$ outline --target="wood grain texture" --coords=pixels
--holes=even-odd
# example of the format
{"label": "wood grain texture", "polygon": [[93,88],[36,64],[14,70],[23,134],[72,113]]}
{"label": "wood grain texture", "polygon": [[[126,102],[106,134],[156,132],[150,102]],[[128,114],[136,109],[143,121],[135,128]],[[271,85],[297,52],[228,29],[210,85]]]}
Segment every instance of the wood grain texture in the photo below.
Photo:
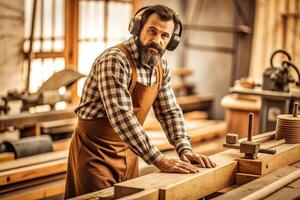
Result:
{"label": "wood grain texture", "polygon": [[243,173],[236,173],[236,184],[238,185],[242,185],[254,180],[261,177],[260,175],[256,175]]}
{"label": "wood grain texture", "polygon": [[0,172],[0,186],[2,186],[27,180],[46,176],[61,173],[66,171],[67,165],[67,159],[62,159],[60,160],[52,161],[35,165],[23,167],[15,169]]}
{"label": "wood grain texture", "polygon": [[36,186],[36,185],[40,185],[46,183],[52,182],[58,180],[65,179],[66,175],[67,174],[63,172],[63,173],[47,176],[46,177],[36,178],[32,180],[23,181],[18,183],[8,185],[4,186],[1,186],[0,194],[4,193],[13,192],[17,190],[19,190],[25,188]]}
{"label": "wood grain texture", "polygon": [[60,195],[64,193],[65,187],[65,179],[61,179],[63,180],[52,181],[54,182],[47,183],[32,187],[15,191],[7,193],[0,195],[0,199],[5,200],[24,200],[39,199],[43,199],[57,195]]}
{"label": "wood grain texture", "polygon": [[155,189],[150,189],[146,190],[130,195],[127,196],[122,198],[118,198],[118,200],[159,200],[159,191]]}
{"label": "wood grain texture", "polygon": [[14,153],[8,152],[3,152],[5,153],[0,153],[0,163],[5,162],[9,161],[14,160],[15,156]]}
{"label": "wood grain texture", "polygon": [[110,200],[114,198],[114,187],[110,187],[108,188],[94,192],[87,194],[81,195],[74,198],[74,200],[81,200],[92,199],[105,200],[103,199],[108,200]]}
{"label": "wood grain texture", "polygon": [[[239,200],[257,191],[266,186],[271,184],[276,181],[290,174],[299,169],[300,165],[300,161],[290,166],[285,166],[269,174],[250,182],[246,184],[236,188],[223,195],[218,196],[215,200]],[[283,198],[276,198],[276,196],[273,196],[272,200],[275,199],[294,199],[300,195],[300,190],[297,190],[297,186],[294,188],[290,187],[291,196],[290,197],[286,196]],[[285,187],[289,187],[290,183]]]}
{"label": "wood grain texture", "polygon": [[[269,61],[271,54],[277,49],[285,49],[290,53],[294,63],[299,67],[300,63],[300,32],[299,28],[300,20],[299,16],[295,15],[288,15],[291,13],[300,13],[300,1],[296,0],[256,0],[256,7],[253,39],[251,59],[250,68],[250,76],[256,78],[261,79],[263,73],[266,68],[270,66]],[[279,65],[280,65],[280,62],[275,62]]]}
{"label": "wood grain texture", "polygon": [[193,174],[185,174],[163,173],[154,173],[150,174],[140,177],[121,183],[115,185],[115,194],[122,193],[124,189],[128,191],[128,188],[143,189],[147,190],[150,189],[155,189],[159,190],[159,199],[195,199],[199,198],[226,187],[234,183],[236,168],[237,162],[236,164],[235,158],[240,154],[235,151],[237,150],[228,150],[215,155],[211,156],[211,158],[217,165],[217,167],[208,169],[201,168],[199,173]]}
{"label": "wood grain texture", "polygon": [[275,155],[265,154],[258,154],[258,159],[254,160],[238,159],[238,172],[252,174],[260,175],[264,175],[273,171],[279,168],[296,162],[300,160],[300,143],[298,144],[283,144],[275,147],[272,149],[276,149],[277,153]]}
{"label": "wood grain texture", "polygon": [[31,166],[37,164],[45,163],[45,162],[58,160],[67,158],[68,154],[68,150],[64,150],[64,151],[51,152],[27,157],[21,158],[11,161],[6,162],[1,164],[0,168],[0,172],[3,172],[8,170],[17,169],[22,167]]}

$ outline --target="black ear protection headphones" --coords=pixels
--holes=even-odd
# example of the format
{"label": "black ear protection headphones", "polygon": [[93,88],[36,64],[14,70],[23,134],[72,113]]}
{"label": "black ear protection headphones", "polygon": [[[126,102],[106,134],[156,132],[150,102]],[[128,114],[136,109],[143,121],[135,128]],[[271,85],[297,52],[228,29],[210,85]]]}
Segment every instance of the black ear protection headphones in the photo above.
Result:
{"label": "black ear protection headphones", "polygon": [[[131,19],[129,25],[129,32],[133,35],[138,36],[141,30],[142,26],[142,19],[136,17],[138,13],[139,13],[144,10],[146,10],[152,7],[153,6],[147,6],[139,9],[136,13]],[[170,40],[166,48],[167,50],[171,51],[175,50],[179,43],[181,38],[182,29],[182,25],[180,21],[178,20],[179,29],[179,33],[175,33],[176,31],[176,29],[172,35]]]}

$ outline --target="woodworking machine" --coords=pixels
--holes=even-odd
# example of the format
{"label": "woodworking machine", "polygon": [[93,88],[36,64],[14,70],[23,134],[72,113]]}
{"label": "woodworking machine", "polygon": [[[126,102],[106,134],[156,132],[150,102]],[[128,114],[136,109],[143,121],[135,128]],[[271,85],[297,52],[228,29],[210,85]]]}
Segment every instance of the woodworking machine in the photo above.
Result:
{"label": "woodworking machine", "polygon": [[[272,131],[276,128],[276,124],[277,116],[286,113],[292,113],[293,104],[300,101],[300,75],[299,70],[296,65],[292,63],[292,58],[286,51],[282,50],[277,50],[271,55],[270,64],[271,66],[264,71],[263,76],[263,82],[262,87],[256,87],[252,89],[238,88],[234,87],[230,89],[230,92],[239,94],[248,95],[255,95],[260,96],[262,100],[262,104],[260,112],[260,133]],[[282,55],[285,59],[281,61],[281,65],[274,64],[275,57]],[[297,78],[292,77],[296,73]]]}
{"label": "woodworking machine", "polygon": [[[276,91],[283,92],[289,92],[289,83],[295,83],[296,87],[300,87],[300,74],[298,68],[292,63],[292,59],[289,53],[283,50],[276,50],[271,56],[270,63],[270,67],[266,69],[264,73],[263,74],[263,89],[266,90]],[[283,61],[282,60],[281,67],[279,67],[274,65],[274,57],[278,55],[284,55],[287,59]],[[297,75],[297,81],[293,78],[292,74],[291,69],[294,69]]]}
{"label": "woodworking machine", "polygon": [[[70,102],[71,100],[71,90],[67,90],[79,79],[85,76],[77,71],[72,69],[65,69],[54,74],[46,81],[43,84],[36,93],[29,93],[24,91],[20,92],[14,91],[9,91],[6,96],[1,97],[4,104],[0,105],[0,113],[8,114],[10,109],[9,104],[8,106],[9,101],[21,101],[22,103],[21,111],[28,111],[30,107],[34,107],[40,105],[50,105],[51,109],[53,109],[56,103],[61,101]],[[62,94],[59,93],[59,89],[63,87],[67,89],[66,93]]]}

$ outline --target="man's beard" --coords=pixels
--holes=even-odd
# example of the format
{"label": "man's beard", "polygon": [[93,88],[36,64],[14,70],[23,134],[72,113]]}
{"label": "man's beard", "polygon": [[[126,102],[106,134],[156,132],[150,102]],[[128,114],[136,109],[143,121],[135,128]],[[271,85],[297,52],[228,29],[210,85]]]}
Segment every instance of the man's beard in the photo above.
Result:
{"label": "man's beard", "polygon": [[[149,66],[153,66],[157,65],[160,60],[160,59],[164,53],[164,50],[159,46],[153,42],[149,43],[150,44],[143,45],[139,38],[138,39],[138,46],[140,50],[139,51],[140,60],[142,64],[145,64]],[[150,48],[156,49],[158,51],[156,52],[152,51]]]}

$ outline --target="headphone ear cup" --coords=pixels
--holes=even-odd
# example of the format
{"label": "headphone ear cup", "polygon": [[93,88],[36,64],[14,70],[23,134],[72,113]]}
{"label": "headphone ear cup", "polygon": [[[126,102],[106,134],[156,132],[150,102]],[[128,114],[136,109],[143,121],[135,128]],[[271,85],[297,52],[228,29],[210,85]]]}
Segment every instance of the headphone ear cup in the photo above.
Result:
{"label": "headphone ear cup", "polygon": [[129,24],[129,32],[133,35],[138,36],[140,32],[141,26],[141,19],[132,18]]}
{"label": "headphone ear cup", "polygon": [[178,34],[174,33],[172,36],[171,40],[169,42],[166,48],[167,50],[171,51],[175,50],[178,45],[180,42],[180,36]]}

